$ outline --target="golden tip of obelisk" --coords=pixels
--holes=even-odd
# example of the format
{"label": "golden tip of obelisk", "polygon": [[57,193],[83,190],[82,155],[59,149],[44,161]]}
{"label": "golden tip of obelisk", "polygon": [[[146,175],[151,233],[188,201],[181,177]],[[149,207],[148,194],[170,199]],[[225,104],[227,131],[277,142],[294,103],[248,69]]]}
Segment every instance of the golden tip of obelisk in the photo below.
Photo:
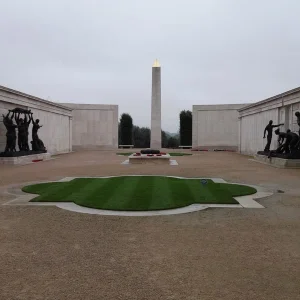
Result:
{"label": "golden tip of obelisk", "polygon": [[159,61],[156,59],[154,62],[153,67],[161,67]]}

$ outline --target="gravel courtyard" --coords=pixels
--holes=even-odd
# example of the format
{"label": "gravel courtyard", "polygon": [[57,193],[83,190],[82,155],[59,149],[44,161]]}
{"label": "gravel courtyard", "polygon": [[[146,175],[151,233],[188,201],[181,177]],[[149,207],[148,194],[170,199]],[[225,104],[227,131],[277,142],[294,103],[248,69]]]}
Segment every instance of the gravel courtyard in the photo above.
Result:
{"label": "gravel courtyard", "polygon": [[211,209],[182,215],[151,217],[116,217],[81,214],[63,210],[56,207],[0,206],[0,300],[23,299],[29,300],[44,299],[66,299],[159,300],[176,299],[180,300],[237,299],[268,299],[300,299],[300,170],[281,170],[251,161],[249,157],[233,153],[219,152],[196,152],[191,156],[174,157],[180,165],[176,166],[158,165],[154,166],[120,165],[127,157],[117,156],[115,151],[88,151],[55,156],[53,160],[21,166],[0,166],[0,204],[13,200],[13,196],[5,193],[10,186],[34,181],[57,180],[69,176],[99,176],[133,174],[173,175],[187,177],[218,177],[230,182],[260,185],[274,192],[273,196],[259,201],[266,209]]}

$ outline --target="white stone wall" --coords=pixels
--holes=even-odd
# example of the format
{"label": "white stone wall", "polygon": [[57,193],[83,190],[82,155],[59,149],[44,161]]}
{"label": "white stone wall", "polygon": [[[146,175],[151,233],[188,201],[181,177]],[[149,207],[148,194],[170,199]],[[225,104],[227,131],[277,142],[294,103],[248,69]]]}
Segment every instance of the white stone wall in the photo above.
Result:
{"label": "white stone wall", "polygon": [[239,125],[238,115],[239,117],[238,109],[246,105],[244,104],[231,104],[227,105],[193,105],[193,136],[192,140],[194,149],[209,148],[229,149],[236,150],[238,149],[239,139]]}
{"label": "white stone wall", "polygon": [[89,149],[118,149],[118,106],[114,105],[76,104],[64,103],[63,105],[67,106],[73,109],[72,113],[73,115],[73,142],[72,142],[74,150]]}
{"label": "white stone wall", "polygon": [[[263,138],[264,130],[269,121],[273,120],[274,125],[281,123],[285,125],[280,127],[281,132],[290,129],[298,134],[299,128],[296,121],[295,111],[300,111],[300,88],[298,88],[256,103],[246,106],[239,110],[240,120],[240,139],[239,148],[240,152],[244,154],[253,155],[257,153],[257,151],[262,151],[266,144],[267,140]],[[274,132],[272,142],[271,149],[275,149],[278,147],[277,136]]]}
{"label": "white stone wall", "polygon": [[[0,86],[0,153],[5,149],[6,141],[6,129],[3,123],[3,119],[2,114],[6,115],[9,109],[13,109],[17,107],[32,110],[34,119],[40,119],[40,124],[44,126],[39,129],[38,133],[40,138],[44,143],[48,151],[52,154],[69,152],[72,151],[72,112],[70,108],[64,106],[16,91]],[[29,146],[31,147],[30,141],[32,140],[31,136],[32,126],[30,123],[29,134]]]}

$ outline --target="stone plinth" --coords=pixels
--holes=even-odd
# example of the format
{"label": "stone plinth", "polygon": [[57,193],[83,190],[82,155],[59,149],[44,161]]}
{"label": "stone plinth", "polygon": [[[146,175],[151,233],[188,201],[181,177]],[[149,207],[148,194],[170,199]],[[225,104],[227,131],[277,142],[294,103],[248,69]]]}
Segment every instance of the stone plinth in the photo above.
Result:
{"label": "stone plinth", "polygon": [[158,156],[157,155],[149,156],[146,154],[142,154],[138,156],[134,156],[134,154],[133,154],[129,156],[129,163],[132,164],[170,164],[170,156],[169,154]]}
{"label": "stone plinth", "polygon": [[255,156],[255,160],[273,166],[273,167],[282,168],[300,169],[300,159],[287,159],[275,157],[268,158],[268,157],[264,155],[256,154]]}
{"label": "stone plinth", "polygon": [[21,165],[30,163],[35,162],[48,160],[51,158],[51,154],[49,153],[39,153],[41,154],[36,154],[24,156],[12,157],[0,157],[0,164],[15,165]]}

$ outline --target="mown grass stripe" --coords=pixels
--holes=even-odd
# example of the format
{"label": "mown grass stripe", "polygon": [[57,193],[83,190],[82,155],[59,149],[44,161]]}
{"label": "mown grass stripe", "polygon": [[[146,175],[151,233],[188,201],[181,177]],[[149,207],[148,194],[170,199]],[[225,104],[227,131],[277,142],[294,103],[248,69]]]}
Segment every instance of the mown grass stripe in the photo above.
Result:
{"label": "mown grass stripe", "polygon": [[230,184],[220,183],[219,185],[224,189],[225,189],[230,193],[232,197],[242,196],[245,195],[249,195],[253,194],[257,192],[255,188],[248,186],[241,185],[235,184]]}
{"label": "mown grass stripe", "polygon": [[118,177],[114,178],[106,178],[101,180],[105,180],[99,186],[99,181],[94,183],[93,188],[89,194],[88,196],[83,199],[77,200],[76,203],[88,207],[93,207],[98,208],[105,207],[108,202],[110,201],[114,194],[118,193],[120,186],[122,186],[126,178],[124,177]]}
{"label": "mown grass stripe", "polygon": [[138,184],[139,182],[139,178],[134,178],[124,177],[124,181],[119,185],[116,188],[116,193],[113,194],[108,201],[107,200],[103,206],[103,209],[115,209],[115,207],[120,207],[120,211],[127,207],[131,207],[129,206],[128,206],[130,202],[132,197],[134,197],[133,191]]}
{"label": "mown grass stripe", "polygon": [[213,185],[208,186],[209,189],[212,195],[213,196],[208,199],[212,202],[211,203],[233,204],[236,204],[237,202],[231,195],[228,190],[224,189],[220,184],[221,183],[216,183]]}
{"label": "mown grass stripe", "polygon": [[196,203],[200,203],[205,202],[206,198],[206,190],[205,186],[201,184],[201,181],[197,179],[192,179],[194,180],[187,180],[187,188],[188,188],[190,193],[192,196],[192,201],[188,202],[191,204]]}
{"label": "mown grass stripe", "polygon": [[206,203],[212,202],[210,203],[215,203],[216,197],[215,192],[214,194],[214,189],[215,183],[211,181],[207,182],[207,184],[203,185],[200,181],[200,185],[201,193],[200,191],[201,199],[199,199],[199,202],[207,204]]}
{"label": "mown grass stripe", "polygon": [[155,177],[151,176],[141,176],[136,182],[134,189],[131,190],[131,194],[127,201],[126,206],[131,210],[136,210],[138,206],[139,208],[143,210],[148,210],[152,200],[152,189],[153,191]]}
{"label": "mown grass stripe", "polygon": [[[215,197],[213,191],[212,192],[213,186],[216,184],[211,180],[207,180],[207,183],[205,184],[202,183],[200,179],[200,193],[198,193],[202,196],[200,196],[198,201],[201,203],[205,203],[205,204],[209,203],[210,199],[214,199]],[[212,186],[212,190],[211,188]]]}
{"label": "mown grass stripe", "polygon": [[187,185],[186,179],[182,179],[170,178],[171,180],[167,181],[170,189],[173,202],[172,208],[178,207],[182,207],[190,204],[193,203],[194,198]]}
{"label": "mown grass stripe", "polygon": [[[68,196],[72,191],[76,190],[81,187],[80,186],[78,183],[78,179],[74,179],[61,185],[57,188],[50,190],[49,189],[44,197],[48,200],[46,201],[55,201],[52,199],[56,199],[61,202],[63,201],[68,202],[68,197]],[[69,201],[73,201],[71,200],[69,200]]]}
{"label": "mown grass stripe", "polygon": [[78,180],[78,183],[77,190],[73,191],[68,196],[68,200],[72,199],[75,203],[87,201],[91,196],[91,193],[93,193],[95,189],[95,185],[99,190],[107,181],[106,179],[100,179],[100,180],[96,178],[91,179],[83,178]]}
{"label": "mown grass stripe", "polygon": [[162,177],[154,177],[154,182],[152,190],[152,200],[150,204],[149,205],[149,210],[157,210],[169,208],[174,206],[173,200],[171,196],[171,191],[168,182],[170,178]]}
{"label": "mown grass stripe", "polygon": [[52,184],[47,183],[33,184],[35,185],[26,186],[22,188],[23,191],[29,193],[37,194],[44,193],[48,190],[49,190],[53,189],[57,187],[59,188],[66,183],[58,182],[54,182],[56,183],[50,183]]}
{"label": "mown grass stripe", "polygon": [[55,201],[59,202],[62,201],[69,192],[69,189],[73,187],[72,186],[71,182],[66,182],[68,183],[61,183],[51,184],[45,185],[45,189],[41,192],[41,188],[42,187],[38,187],[40,196],[37,197],[31,200],[33,202],[40,201],[51,202]]}

